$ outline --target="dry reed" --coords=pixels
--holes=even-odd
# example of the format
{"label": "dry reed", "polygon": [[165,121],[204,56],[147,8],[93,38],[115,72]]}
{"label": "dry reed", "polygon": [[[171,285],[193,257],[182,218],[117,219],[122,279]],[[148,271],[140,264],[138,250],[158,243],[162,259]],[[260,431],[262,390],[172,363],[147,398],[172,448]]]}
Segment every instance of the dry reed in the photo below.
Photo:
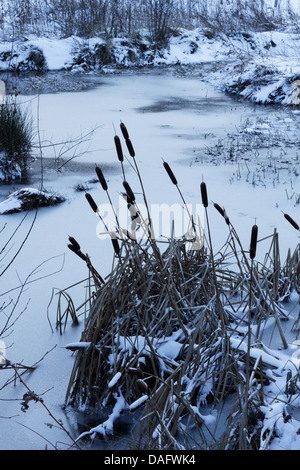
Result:
{"label": "dry reed", "polygon": [[[203,449],[247,449],[259,448],[262,414],[260,407],[268,402],[264,392],[265,385],[273,381],[274,357],[263,348],[264,324],[272,317],[285,349],[288,345],[279,319],[286,316],[278,300],[290,295],[293,289],[300,290],[299,246],[282,266],[279,258],[278,235],[275,231],[271,237],[270,249],[263,262],[255,261],[258,243],[258,225],[252,227],[249,251],[243,249],[238,235],[224,209],[215,202],[214,207],[222,215],[229,230],[228,238],[222,250],[214,255],[209,231],[209,243],[199,250],[187,251],[185,241],[170,237],[163,251],[151,237],[138,243],[134,237],[118,236],[112,238],[115,255],[115,263],[111,273],[96,289],[81,338],[84,347],[78,348],[66,395],[66,402],[73,406],[79,406],[97,417],[102,416],[100,426],[83,433],[105,437],[114,431],[107,426],[127,413],[137,413],[137,421],[128,444],[129,448],[168,449],[198,448]],[[123,185],[130,205],[135,204],[135,195],[124,177]],[[201,182],[200,190],[208,221],[208,200],[206,184]],[[223,407],[231,402],[227,428],[222,428]],[[178,182],[169,165],[165,161],[163,165],[173,184],[178,187]],[[70,239],[72,251],[81,257],[79,243]],[[90,194],[85,195],[93,211],[97,213],[97,206]],[[127,145],[130,141],[126,126],[121,122],[121,129]],[[103,189],[108,190],[103,175],[98,168],[97,173]],[[136,155],[129,144],[130,156]],[[259,347],[263,355],[257,358]]]}

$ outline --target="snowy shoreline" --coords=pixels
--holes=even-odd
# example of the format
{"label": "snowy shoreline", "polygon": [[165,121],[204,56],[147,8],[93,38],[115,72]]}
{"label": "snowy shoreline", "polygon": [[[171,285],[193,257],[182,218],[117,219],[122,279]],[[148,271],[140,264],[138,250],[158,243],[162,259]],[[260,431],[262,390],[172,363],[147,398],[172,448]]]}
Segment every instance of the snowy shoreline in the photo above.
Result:
{"label": "snowy shoreline", "polygon": [[[191,31],[181,29],[179,34],[171,38],[169,46],[164,49],[155,50],[146,38],[142,38],[138,43],[126,38],[116,38],[111,40],[109,57],[104,60],[102,51],[108,47],[104,39],[94,38],[87,40],[73,36],[66,39],[28,37],[22,41],[0,43],[0,71],[3,77],[9,72],[17,73],[17,78],[13,82],[24,79],[39,92],[48,92],[42,79],[52,72],[52,84],[48,79],[48,91],[61,91],[85,89],[91,81],[85,78],[92,74],[103,75],[149,69],[156,70],[167,67],[178,69],[186,67],[194,68],[201,77],[221,90],[256,103],[265,104],[300,105],[300,59],[299,54],[300,38],[296,33],[272,31],[268,32],[238,33],[232,36],[220,35],[209,39],[203,29],[196,29]],[[79,76],[79,83],[75,82]]]}

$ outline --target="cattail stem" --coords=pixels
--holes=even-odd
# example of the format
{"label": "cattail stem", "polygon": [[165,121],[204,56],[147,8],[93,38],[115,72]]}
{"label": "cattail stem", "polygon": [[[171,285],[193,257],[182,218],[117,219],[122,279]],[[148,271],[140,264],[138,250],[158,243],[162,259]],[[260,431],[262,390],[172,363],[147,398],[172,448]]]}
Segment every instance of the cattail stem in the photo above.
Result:
{"label": "cattail stem", "polygon": [[70,236],[69,238],[70,244],[68,244],[68,248],[80,258],[84,261],[86,262],[87,266],[93,277],[95,282],[95,284],[100,285],[99,281],[104,284],[104,281],[100,274],[98,273],[92,265],[90,261],[88,256],[82,253],[79,243],[77,242],[75,238]]}
{"label": "cattail stem", "polygon": [[100,167],[96,166],[95,170],[98,177],[100,183],[103,189],[106,193],[110,204],[114,214],[118,228],[120,229],[120,227],[117,215],[110,196],[108,190],[108,186],[106,180]]}
{"label": "cattail stem", "polygon": [[[256,224],[252,226],[250,245],[250,256],[251,260],[250,279],[249,294],[248,313],[248,324],[247,343],[246,366],[246,373],[245,396],[245,404],[243,412],[243,428],[247,430],[248,422],[248,407],[250,387],[250,377],[251,373],[250,366],[250,356],[251,346],[252,332],[251,323],[252,301],[253,277],[254,259],[256,255],[258,228]],[[243,445],[245,444],[243,441]]]}
{"label": "cattail stem", "polygon": [[[134,165],[140,184],[142,191],[145,204],[148,216],[148,225],[147,223],[148,231],[148,235],[150,238],[150,240],[154,239],[154,234],[152,225],[151,216],[144,188],[141,176],[135,157],[135,151],[132,144],[127,128],[123,122],[121,122],[120,126],[122,134],[125,140],[127,148],[129,152],[130,156],[134,158]],[[125,181],[125,174],[124,176],[124,183]]]}
{"label": "cattail stem", "polygon": [[218,305],[218,313],[223,327],[225,327],[227,322],[224,313],[224,311],[220,296],[218,283],[216,273],[212,241],[209,221],[208,212],[208,200],[206,184],[203,181],[200,186],[202,201],[203,204],[205,208],[206,220],[208,233],[209,241],[211,256],[212,268],[214,277],[216,293]]}
{"label": "cattail stem", "polygon": [[170,166],[167,162],[163,161],[163,165],[172,182],[176,187],[182,200],[187,211],[189,217],[191,221],[192,226],[195,233],[196,233],[196,230],[194,220],[188,209],[186,202],[180,189],[178,185],[178,183],[177,179],[174,174]]}
{"label": "cattail stem", "polygon": [[107,232],[109,232],[108,228],[100,214],[99,215],[98,207],[92,196],[91,197],[90,193],[86,193],[85,196],[89,204],[94,212],[98,215],[104,226]]}

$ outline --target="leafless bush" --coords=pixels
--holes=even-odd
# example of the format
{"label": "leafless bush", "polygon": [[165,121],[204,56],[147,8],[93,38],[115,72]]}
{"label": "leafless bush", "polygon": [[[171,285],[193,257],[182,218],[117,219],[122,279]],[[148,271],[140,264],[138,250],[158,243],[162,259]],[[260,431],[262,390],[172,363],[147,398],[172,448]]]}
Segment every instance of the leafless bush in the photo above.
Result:
{"label": "leafless bush", "polygon": [[298,28],[299,20],[296,13],[290,8],[281,8],[281,3],[275,1],[273,7],[267,6],[264,0],[253,0],[246,2],[239,0],[221,0],[217,1],[205,0],[55,0],[12,0],[5,5],[0,13],[0,18],[3,22],[3,34],[9,34],[15,38],[28,33],[37,33],[41,35],[52,33],[56,33],[64,37],[75,35],[87,38],[101,34],[111,38],[122,34],[134,36],[142,31],[147,33],[159,45],[166,45],[171,30],[178,28],[207,28],[209,34],[222,33],[231,34],[239,31],[264,30],[271,30],[288,24]]}

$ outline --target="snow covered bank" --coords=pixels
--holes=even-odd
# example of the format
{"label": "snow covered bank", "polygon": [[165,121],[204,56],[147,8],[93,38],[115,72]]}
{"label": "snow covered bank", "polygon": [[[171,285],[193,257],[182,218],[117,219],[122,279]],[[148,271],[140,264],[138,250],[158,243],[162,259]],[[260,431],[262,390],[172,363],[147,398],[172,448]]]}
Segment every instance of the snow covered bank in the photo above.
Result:
{"label": "snow covered bank", "polygon": [[229,56],[235,58],[222,69],[212,75],[211,79],[214,80],[215,84],[225,91],[232,93],[257,103],[266,104],[300,105],[300,84],[299,80],[300,74],[299,36],[281,32],[265,32],[261,33],[243,34],[239,37],[233,38],[229,52]]}
{"label": "snow covered bank", "polygon": [[[37,72],[53,71],[86,72],[94,71],[108,73],[132,67],[159,66],[198,66],[198,74],[223,90],[258,103],[279,103],[285,105],[300,105],[300,58],[299,54],[300,39],[297,33],[273,31],[246,33],[237,33],[233,35],[211,34],[206,30],[197,28],[191,31],[182,29],[170,39],[168,47],[159,50],[146,35],[141,35],[135,40],[123,37],[106,40],[99,37],[84,39],[74,36],[65,39],[29,37],[24,41],[7,42],[0,43],[0,70],[4,71],[8,70],[20,72],[32,71]],[[214,71],[207,76],[201,66],[211,63]]]}
{"label": "snow covered bank", "polygon": [[22,188],[10,194],[5,201],[0,202],[0,214],[10,214],[29,210],[40,207],[51,206],[61,203],[65,200],[63,197],[38,190],[34,188]]}

